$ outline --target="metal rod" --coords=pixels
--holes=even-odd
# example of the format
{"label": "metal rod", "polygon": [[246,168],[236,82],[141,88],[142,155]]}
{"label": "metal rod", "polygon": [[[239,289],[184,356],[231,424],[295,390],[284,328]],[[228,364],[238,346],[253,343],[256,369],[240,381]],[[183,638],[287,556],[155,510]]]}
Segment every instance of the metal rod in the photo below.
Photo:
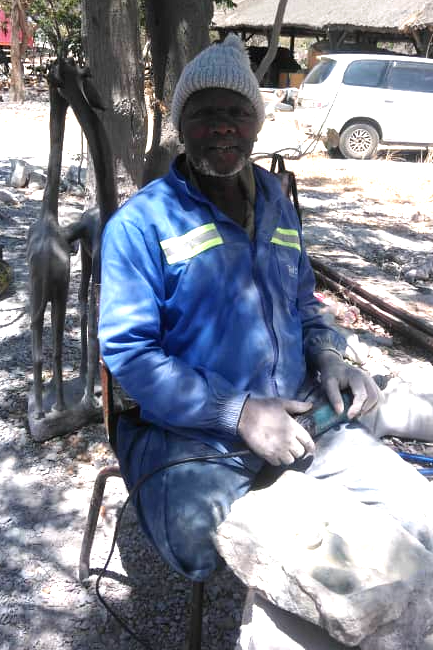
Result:
{"label": "metal rod", "polygon": [[324,263],[313,256],[309,256],[313,268],[335,282],[336,282],[349,289],[369,302],[384,311],[395,316],[402,321],[432,337],[433,335],[433,325],[425,320],[415,316],[409,312],[391,303],[389,303],[368,291],[353,279],[348,280],[340,273],[334,270]]}
{"label": "metal rod", "polygon": [[95,482],[89,508],[87,520],[82,542],[79,563],[79,579],[81,583],[89,578],[89,569],[90,555],[99,516],[100,509],[105,489],[105,485],[108,478],[112,476],[121,477],[120,469],[118,465],[104,467],[98,474]]}
{"label": "metal rod", "polygon": [[193,581],[192,598],[192,604],[190,624],[190,633],[188,650],[201,650],[202,622],[203,600],[204,584],[205,583]]}
{"label": "metal rod", "polygon": [[391,314],[386,312],[358,294],[353,290],[351,290],[339,282],[335,281],[322,272],[315,270],[316,278],[335,292],[348,298],[356,304],[363,312],[367,313],[375,318],[386,326],[418,344],[433,353],[433,337],[429,336],[418,328],[413,326]]}

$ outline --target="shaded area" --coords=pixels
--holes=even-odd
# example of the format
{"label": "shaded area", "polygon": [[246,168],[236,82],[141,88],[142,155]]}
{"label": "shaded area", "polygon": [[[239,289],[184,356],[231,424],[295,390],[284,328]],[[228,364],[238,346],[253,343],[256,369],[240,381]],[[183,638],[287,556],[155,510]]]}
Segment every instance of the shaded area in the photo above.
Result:
{"label": "shaded area", "polygon": [[[87,587],[78,584],[77,575],[80,546],[91,492],[98,468],[114,461],[102,425],[90,425],[81,429],[79,433],[39,444],[29,436],[27,428],[27,397],[32,384],[31,339],[29,323],[25,242],[28,227],[39,215],[40,201],[27,200],[23,207],[0,205],[2,215],[0,238],[14,271],[14,280],[0,302],[0,649],[21,650],[25,648],[101,650],[110,648],[134,650],[140,646],[130,638],[106,612],[97,599],[94,590],[95,576],[94,572]],[[149,546],[139,529],[132,509],[128,509],[122,526],[117,552],[102,587],[109,600],[137,633],[148,636],[156,649],[178,648],[188,620],[190,583],[168,569]],[[203,639],[206,648],[234,647],[240,621],[244,588],[229,571],[222,571],[209,582],[205,603]],[[122,481],[115,481],[108,489],[91,558],[92,571],[103,566],[110,548],[116,515],[127,494]],[[68,378],[77,374],[80,360],[79,319],[76,300],[79,278],[79,260],[72,257],[73,264],[64,343],[65,373]],[[49,317],[47,313],[44,329],[44,366],[48,368],[51,354]]]}

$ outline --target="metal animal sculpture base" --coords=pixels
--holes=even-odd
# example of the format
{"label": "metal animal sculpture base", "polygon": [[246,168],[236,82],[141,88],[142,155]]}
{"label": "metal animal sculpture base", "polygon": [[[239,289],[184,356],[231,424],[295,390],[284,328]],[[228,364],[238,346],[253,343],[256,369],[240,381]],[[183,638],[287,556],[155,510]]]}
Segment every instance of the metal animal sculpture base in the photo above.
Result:
{"label": "metal animal sculpture base", "polygon": [[36,417],[36,408],[33,390],[29,395],[28,408],[28,422],[31,436],[34,440],[41,442],[59,436],[70,434],[83,426],[92,422],[102,422],[101,395],[101,387],[96,385],[93,403],[89,403],[82,399],[85,389],[86,381],[78,377],[63,382],[65,410],[58,411],[53,408],[56,398],[54,385],[52,381],[44,387],[42,398],[45,415],[42,419]]}

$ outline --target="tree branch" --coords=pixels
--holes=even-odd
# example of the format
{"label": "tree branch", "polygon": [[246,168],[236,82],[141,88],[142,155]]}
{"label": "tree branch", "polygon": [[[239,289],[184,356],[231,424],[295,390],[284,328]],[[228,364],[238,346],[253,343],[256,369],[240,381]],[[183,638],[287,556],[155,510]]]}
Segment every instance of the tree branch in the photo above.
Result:
{"label": "tree branch", "polygon": [[279,2],[275,18],[270,42],[268,50],[261,62],[255,73],[256,78],[260,84],[269,67],[275,58],[276,54],[277,54],[279,38],[284,15],[287,4],[287,0],[279,0]]}

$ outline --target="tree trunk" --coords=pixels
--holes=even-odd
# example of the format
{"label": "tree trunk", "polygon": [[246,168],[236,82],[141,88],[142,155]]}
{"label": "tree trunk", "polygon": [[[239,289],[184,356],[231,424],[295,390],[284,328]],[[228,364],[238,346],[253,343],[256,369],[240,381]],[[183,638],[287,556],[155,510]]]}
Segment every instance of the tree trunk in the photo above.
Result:
{"label": "tree trunk", "polygon": [[120,204],[141,186],[147,134],[147,118],[144,97],[144,78],[139,33],[139,12],[137,0],[82,0],[82,29],[83,43],[86,60],[91,70],[93,81],[101,97],[105,110],[101,116],[111,144],[118,184]]}
{"label": "tree trunk", "polygon": [[147,31],[151,44],[156,104],[155,102],[152,146],[146,158],[143,180],[144,184],[166,173],[170,162],[179,148],[177,133],[170,121],[169,112],[172,96],[176,83],[185,64],[209,44],[209,27],[213,12],[213,4],[211,0],[184,0],[180,3],[169,0],[145,0],[145,14]]}
{"label": "tree trunk", "polygon": [[[25,96],[24,78],[22,64],[21,60],[25,53],[27,44],[27,27],[25,14],[21,0],[13,0],[11,8],[11,71],[10,94],[13,102],[24,102]],[[21,43],[20,40],[20,29],[21,31]]]}

